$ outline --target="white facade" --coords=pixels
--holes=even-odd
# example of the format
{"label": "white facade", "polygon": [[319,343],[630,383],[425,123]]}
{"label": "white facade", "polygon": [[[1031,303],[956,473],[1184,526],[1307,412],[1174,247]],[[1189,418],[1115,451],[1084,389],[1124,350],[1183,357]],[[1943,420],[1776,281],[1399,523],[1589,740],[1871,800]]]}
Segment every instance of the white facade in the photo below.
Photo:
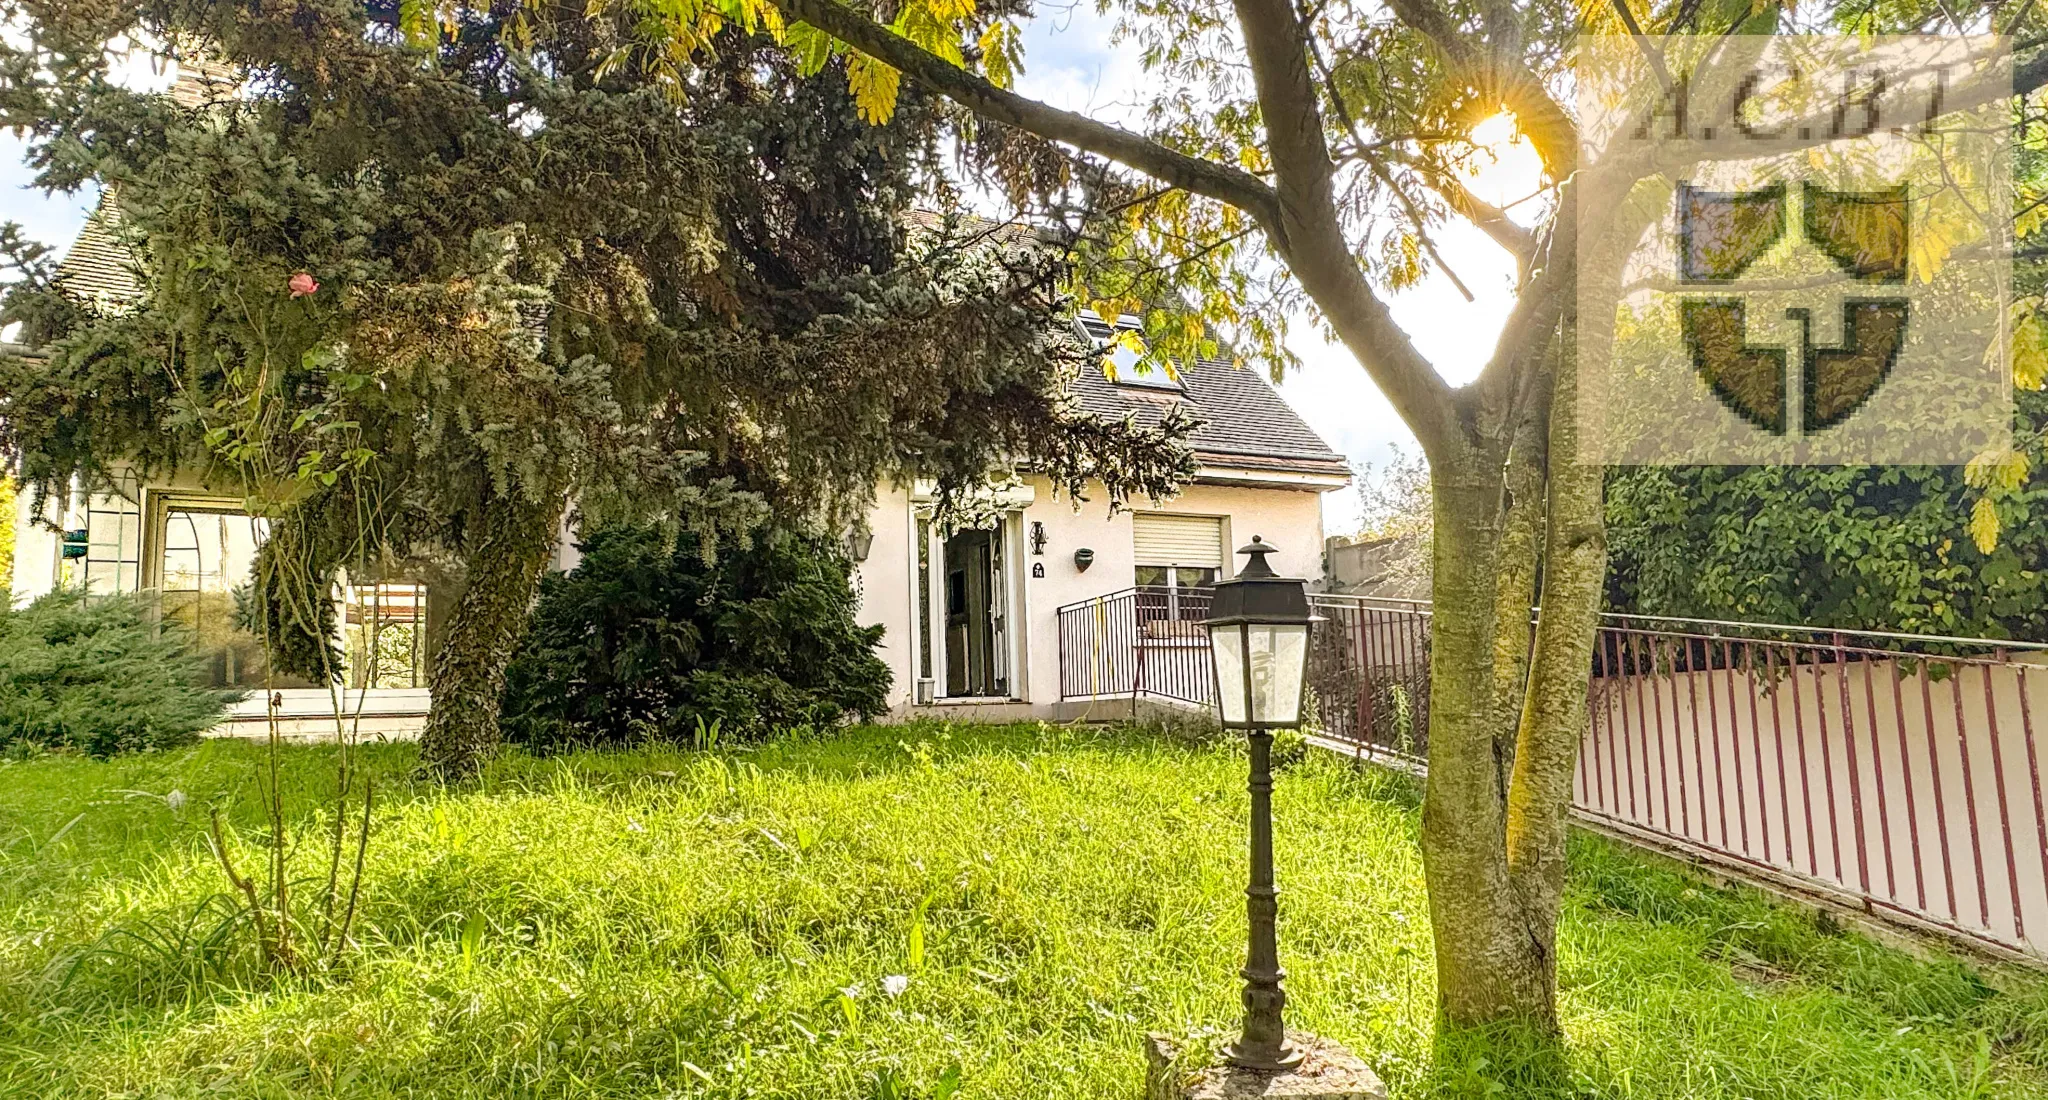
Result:
{"label": "white facade", "polygon": [[[1233,551],[1256,535],[1278,548],[1270,561],[1281,573],[1314,579],[1323,575],[1321,494],[1348,483],[1342,475],[1205,467],[1197,482],[1163,505],[1142,501],[1114,515],[1099,488],[1083,503],[1055,494],[1046,478],[1033,476],[994,497],[995,530],[948,534],[932,521],[932,497],[917,487],[883,487],[867,520],[873,536],[866,559],[856,566],[861,621],[885,628],[878,652],[894,674],[889,713],[896,717],[963,712],[990,719],[1052,716],[1062,699],[1058,615],[1060,607],[1132,589],[1149,566],[1144,583],[1202,583],[1231,576],[1239,563]],[[129,486],[123,494],[91,496],[35,522],[24,494],[17,512],[13,599],[19,605],[63,583],[104,591],[184,591],[218,620],[231,590],[244,582],[260,533],[232,498],[197,487]],[[351,588],[340,619],[348,631],[367,621],[378,637],[404,637],[418,644],[423,597],[406,585]],[[408,718],[385,732],[401,735],[425,713],[424,661],[403,660],[402,677],[350,675],[358,706],[395,707]],[[1162,513],[1197,521],[1176,524],[1175,560],[1140,552],[1136,526]],[[255,668],[251,639],[221,637],[221,677],[238,683]],[[324,690],[290,691],[290,711],[327,712]],[[87,532],[68,558],[60,530]],[[361,639],[343,639],[353,667],[363,656]],[[386,602],[373,616],[356,606],[367,597]],[[245,718],[260,717],[261,701],[251,701]],[[1084,569],[1076,559],[1084,549],[1092,559]],[[201,633],[219,633],[217,620]]]}
{"label": "white facade", "polygon": [[[885,628],[879,652],[893,673],[891,712],[895,717],[966,713],[989,718],[1051,716],[1061,701],[1058,608],[1134,588],[1140,565],[1214,568],[1225,579],[1240,565],[1233,551],[1256,535],[1279,549],[1269,561],[1280,573],[1313,579],[1322,575],[1322,493],[1347,484],[1343,476],[1248,473],[1206,468],[1201,479],[1172,500],[1156,506],[1144,501],[1112,517],[1104,493],[1080,504],[1054,495],[1047,479],[1032,476],[998,501],[1000,518],[987,595],[951,575],[981,568],[978,551],[948,556],[948,536],[931,521],[931,500],[915,486],[883,489],[867,521],[874,537],[866,559],[857,566],[861,621]],[[1213,519],[1218,527],[1219,561],[1139,562],[1134,527],[1143,515],[1161,513]],[[993,653],[992,675],[962,675],[982,672],[971,629],[962,637],[961,618],[979,619]],[[1075,560],[1082,549],[1093,553],[1085,570]]]}

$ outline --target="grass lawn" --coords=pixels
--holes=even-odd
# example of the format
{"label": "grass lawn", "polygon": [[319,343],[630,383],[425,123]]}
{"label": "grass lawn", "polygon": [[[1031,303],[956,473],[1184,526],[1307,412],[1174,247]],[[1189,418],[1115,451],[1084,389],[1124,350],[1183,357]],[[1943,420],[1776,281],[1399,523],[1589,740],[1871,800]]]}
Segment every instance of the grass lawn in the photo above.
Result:
{"label": "grass lawn", "polygon": [[[231,743],[102,763],[61,757],[0,764],[0,1096],[514,1096],[931,1098],[956,1065],[962,1098],[1134,1097],[1142,1074],[1139,1040],[1148,1028],[1183,1034],[1232,1025],[1242,946],[1243,755],[1144,731],[922,726],[858,730],[827,740],[731,753],[648,752],[503,759],[476,790],[410,784],[410,747],[364,749],[384,792],[350,969],[324,984],[263,982],[240,953],[194,977],[178,928],[223,882],[203,843],[204,805],[217,801],[253,836],[258,747]],[[1580,837],[1561,947],[1571,1064],[1563,1096],[1910,1100],[2048,1095],[2048,984],[1900,954],[1746,890],[1723,889],[1615,845]],[[1283,771],[1276,796],[1284,955],[1295,1023],[1345,1041],[1376,1065],[1397,1097],[1537,1096],[1527,1084],[1489,1082],[1516,1062],[1476,1044],[1432,1058],[1430,953],[1411,784],[1314,753]],[[287,749],[286,784],[296,827],[313,836],[333,750]],[[110,950],[67,966],[95,942]]]}

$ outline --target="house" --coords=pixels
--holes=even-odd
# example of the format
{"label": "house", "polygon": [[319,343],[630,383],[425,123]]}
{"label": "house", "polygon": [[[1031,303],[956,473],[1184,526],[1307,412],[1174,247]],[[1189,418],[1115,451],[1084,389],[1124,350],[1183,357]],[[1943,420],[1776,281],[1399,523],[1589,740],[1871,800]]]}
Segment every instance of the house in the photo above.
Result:
{"label": "house", "polygon": [[[973,510],[988,526],[949,530],[935,520],[931,484],[883,486],[854,545],[862,621],[885,627],[880,653],[894,674],[893,715],[970,714],[986,718],[1087,714],[1087,702],[1131,695],[1145,656],[1194,649],[1208,585],[1233,574],[1236,548],[1256,534],[1276,547],[1274,567],[1292,575],[1319,577],[1323,570],[1322,494],[1348,485],[1349,468],[1256,372],[1205,359],[1177,373],[1089,370],[1077,381],[1082,406],[1103,416],[1159,417],[1172,403],[1191,403],[1203,419],[1190,440],[1200,467],[1194,482],[1170,502],[1139,501],[1112,516],[1102,494],[1081,502],[1055,495],[1049,480],[1024,470],[1011,484],[989,489]],[[237,494],[193,481],[147,482],[131,477],[113,493],[77,494],[67,509],[34,516],[25,494],[18,505],[13,597],[20,602],[67,583],[99,592],[157,591],[169,613],[187,621],[210,650],[215,681],[254,688],[265,683],[261,646],[234,623],[233,592],[246,582],[264,526],[242,512]],[[415,728],[427,708],[425,587],[410,583],[354,583],[346,578],[335,593],[350,705],[361,712],[364,731],[401,734]],[[1096,651],[1096,682],[1072,683],[1089,655],[1062,651],[1077,616],[1130,622],[1111,657]],[[328,692],[309,684],[287,686],[283,699],[309,735],[332,707]],[[1090,621],[1085,648],[1100,651],[1104,640]],[[261,699],[241,704],[247,720],[263,716]],[[558,564],[574,563],[565,538]],[[1094,321],[1091,336],[1106,337],[1108,327]]]}
{"label": "house", "polygon": [[[1321,494],[1349,484],[1349,467],[1256,372],[1206,359],[1174,372],[1139,369],[1134,355],[1114,339],[1134,318],[1106,321],[1089,314],[1079,324],[1104,353],[1099,368],[1081,372],[1077,396],[1084,408],[1102,416],[1156,421],[1174,405],[1191,404],[1202,421],[1191,441],[1201,468],[1195,482],[1174,500],[1110,515],[1106,499],[1055,499],[1049,481],[1023,470],[1011,484],[990,488],[974,512],[989,525],[949,531],[934,520],[930,485],[882,486],[855,549],[864,620],[885,627],[881,652],[896,676],[892,714],[968,710],[984,717],[1056,714],[1064,701],[1113,695],[1106,681],[1062,686],[1077,664],[1061,661],[1062,610],[1121,598],[1132,624],[1116,668],[1190,643],[1211,583],[1233,571],[1233,549],[1256,534],[1278,547],[1274,566],[1307,577],[1321,576]],[[155,591],[169,614],[191,625],[212,655],[212,677],[223,684],[256,688],[267,683],[261,645],[235,624],[234,591],[246,583],[264,527],[241,510],[238,492],[193,481],[146,481],[131,475],[112,492],[83,494],[36,517],[25,497],[18,506],[13,598],[19,602],[65,584],[100,592]],[[399,734],[416,727],[426,710],[427,596],[423,584],[344,577],[335,594],[349,705],[363,715],[363,730]],[[118,309],[139,291],[119,245],[97,217],[88,223],[58,269],[58,283],[83,301]],[[311,734],[333,709],[327,689],[299,683],[280,692],[287,712]],[[201,102],[215,92],[204,73],[181,79],[170,94]],[[264,718],[264,696],[242,704],[244,720]],[[566,531],[555,562],[568,567],[577,557]]]}
{"label": "house", "polygon": [[[1206,640],[1193,636],[1207,605],[1206,587],[1233,574],[1236,549],[1256,535],[1278,548],[1270,561],[1282,573],[1311,578],[1322,576],[1322,494],[1349,485],[1349,467],[1257,372],[1212,359],[1187,363],[1173,377],[1159,369],[1137,371],[1130,353],[1112,345],[1113,326],[1087,312],[1080,323],[1105,353],[1102,367],[1081,373],[1077,396],[1085,408],[1102,416],[1156,421],[1173,404],[1190,403],[1203,421],[1190,440],[1200,467],[1194,482],[1170,502],[1144,502],[1111,516],[1102,496],[1083,502],[1054,498],[1049,481],[1023,471],[1014,485],[993,491],[977,513],[994,515],[993,526],[948,531],[933,520],[930,486],[884,487],[866,522],[871,541],[858,565],[863,620],[885,627],[881,653],[894,673],[893,714],[954,714],[986,719],[1084,716],[1105,711],[1094,704],[1145,694],[1171,699],[1189,697],[1189,691],[1145,691],[1145,662],[1171,676],[1206,676]],[[1116,327],[1133,327],[1136,318],[1120,318]]]}

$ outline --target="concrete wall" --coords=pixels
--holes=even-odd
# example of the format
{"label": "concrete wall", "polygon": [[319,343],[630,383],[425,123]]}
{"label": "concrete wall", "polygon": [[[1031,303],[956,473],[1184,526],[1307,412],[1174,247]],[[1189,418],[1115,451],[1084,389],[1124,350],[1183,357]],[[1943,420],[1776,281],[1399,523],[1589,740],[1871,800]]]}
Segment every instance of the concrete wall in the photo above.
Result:
{"label": "concrete wall", "polygon": [[[59,533],[35,521],[39,518],[31,510],[31,494],[25,490],[18,494],[16,514],[11,518],[14,526],[15,544],[11,594],[14,605],[24,604],[56,588],[61,575],[61,539]],[[52,502],[45,507],[44,516],[50,523],[61,523],[64,518],[61,509]]]}
{"label": "concrete wall", "polygon": [[[1097,488],[1084,503],[1055,497],[1047,479],[1028,478],[1033,501],[1013,514],[1005,550],[1015,584],[1013,645],[1012,697],[1026,707],[981,701],[944,708],[945,714],[984,713],[992,717],[1051,716],[1060,700],[1057,608],[1133,587],[1135,569],[1131,512],[1109,515],[1106,495]],[[881,492],[868,521],[875,537],[868,557],[858,568],[862,622],[884,626],[881,654],[893,671],[892,710],[900,716],[927,711],[913,705],[917,675],[916,618],[916,502],[908,488],[892,487]],[[1280,549],[1269,561],[1283,574],[1314,578],[1322,575],[1321,499],[1315,491],[1195,484],[1157,510],[1222,518],[1226,549],[1233,551],[1256,534]],[[1042,553],[1032,554],[1027,537],[1033,523],[1043,523],[1047,538]],[[1082,547],[1095,552],[1088,570],[1077,569],[1073,554]],[[943,647],[943,636],[934,629],[934,644]]]}

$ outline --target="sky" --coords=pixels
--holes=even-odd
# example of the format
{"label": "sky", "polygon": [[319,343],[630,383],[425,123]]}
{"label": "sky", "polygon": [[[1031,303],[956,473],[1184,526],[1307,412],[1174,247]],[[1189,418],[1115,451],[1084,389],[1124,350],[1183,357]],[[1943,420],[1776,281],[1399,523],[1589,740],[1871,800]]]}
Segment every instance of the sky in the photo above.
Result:
{"label": "sky", "polygon": [[[1472,379],[1489,356],[1512,303],[1514,269],[1511,259],[1475,228],[1458,222],[1433,232],[1439,251],[1476,297],[1470,303],[1438,272],[1388,301],[1394,317],[1422,353],[1455,385]],[[1093,4],[1049,0],[1025,32],[1025,68],[1017,90],[1058,107],[1084,111],[1110,122],[1136,122],[1147,79],[1133,47],[1110,45],[1112,19],[1095,13]],[[1316,432],[1360,469],[1384,464],[1398,447],[1415,454],[1414,438],[1347,350],[1326,342],[1304,318],[1297,318],[1288,343],[1303,364],[1282,381],[1280,391]],[[67,247],[97,197],[91,194],[46,196],[32,186],[32,170],[24,163],[25,141],[16,135],[0,131],[0,220],[20,222],[30,237],[60,249]],[[1501,142],[1498,163],[1468,183],[1483,199],[1506,204],[1527,194],[1536,178],[1535,159],[1525,143]],[[1346,534],[1358,529],[1361,511],[1357,492],[1345,490],[1323,496],[1326,534]],[[169,79],[138,60],[125,66],[132,84],[159,86]]]}

